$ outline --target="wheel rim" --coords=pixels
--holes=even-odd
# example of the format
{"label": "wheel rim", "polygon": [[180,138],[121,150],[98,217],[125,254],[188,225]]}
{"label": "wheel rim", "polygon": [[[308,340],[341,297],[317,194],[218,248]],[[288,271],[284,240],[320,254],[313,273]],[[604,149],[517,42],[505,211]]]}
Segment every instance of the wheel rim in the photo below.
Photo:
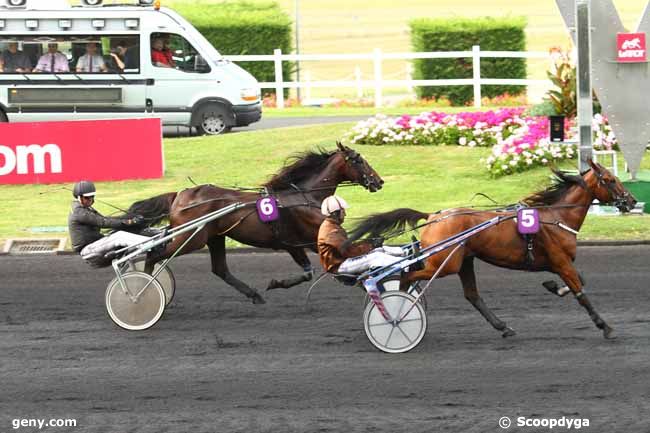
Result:
{"label": "wheel rim", "polygon": [[[161,286],[165,295],[166,300],[165,305],[169,305],[175,294],[175,278],[171,269],[167,266],[157,275],[156,279]],[[135,261],[130,269],[141,272],[144,272],[145,264],[145,259]],[[160,264],[156,263],[154,266],[153,275],[160,269]]]}
{"label": "wheel rim", "polygon": [[411,307],[415,300],[413,296],[399,291],[397,292],[386,292],[381,296],[387,310],[391,317],[399,318],[411,308],[407,315],[397,324],[388,323],[373,303],[368,304],[364,313],[364,326],[366,334],[373,345],[384,352],[391,353],[404,353],[416,347],[425,335],[427,324],[426,312],[421,304],[416,302],[412,309]]}
{"label": "wheel rim", "polygon": [[[143,272],[127,272],[121,277],[129,293],[125,294],[118,279],[113,279],[107,289],[105,302],[108,313],[112,320],[119,326],[128,330],[142,330],[150,328],[158,321],[164,312],[165,304],[165,295],[159,282]],[[147,286],[135,303],[131,298],[138,293],[146,286]]]}
{"label": "wheel rim", "polygon": [[224,121],[222,117],[216,114],[212,113],[203,116],[203,120],[201,126],[204,132],[211,135],[215,135],[219,134],[225,130],[226,126]]}

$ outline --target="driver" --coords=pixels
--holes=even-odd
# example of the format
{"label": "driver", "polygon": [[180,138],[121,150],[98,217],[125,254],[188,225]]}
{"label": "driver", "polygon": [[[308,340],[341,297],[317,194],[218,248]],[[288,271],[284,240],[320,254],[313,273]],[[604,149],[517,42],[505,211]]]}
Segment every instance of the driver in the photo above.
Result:
{"label": "driver", "polygon": [[132,245],[148,240],[148,237],[124,231],[117,231],[107,236],[102,235],[100,229],[105,228],[120,229],[136,227],[143,224],[144,218],[140,216],[135,216],[131,218],[117,218],[105,217],[92,207],[96,193],[95,185],[89,181],[80,181],[73,186],[73,195],[75,199],[72,203],[71,211],[68,218],[68,227],[72,245],[74,251],[80,253],[83,259],[92,263],[102,263],[105,254],[115,249]]}
{"label": "driver", "polygon": [[348,240],[347,232],[341,226],[344,221],[348,204],[340,196],[332,195],[324,200],[321,207],[321,213],[327,217],[320,226],[318,236],[318,250],[322,266],[327,272],[334,273],[359,274],[371,268],[387,266],[400,260],[409,253],[399,247],[382,246],[383,238],[378,238],[351,243]]}

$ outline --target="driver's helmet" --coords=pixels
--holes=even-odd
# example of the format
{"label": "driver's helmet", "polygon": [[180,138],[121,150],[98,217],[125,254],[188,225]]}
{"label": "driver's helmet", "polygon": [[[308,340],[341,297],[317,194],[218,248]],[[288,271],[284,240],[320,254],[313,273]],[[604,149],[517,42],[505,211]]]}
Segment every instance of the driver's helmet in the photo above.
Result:
{"label": "driver's helmet", "polygon": [[321,208],[321,213],[326,216],[330,216],[333,213],[340,210],[349,208],[349,206],[345,200],[339,196],[333,195],[325,198],[322,203]]}
{"label": "driver's helmet", "polygon": [[95,186],[93,182],[84,180],[76,183],[73,188],[73,195],[75,199],[81,196],[86,197],[92,197],[96,195],[96,190]]}

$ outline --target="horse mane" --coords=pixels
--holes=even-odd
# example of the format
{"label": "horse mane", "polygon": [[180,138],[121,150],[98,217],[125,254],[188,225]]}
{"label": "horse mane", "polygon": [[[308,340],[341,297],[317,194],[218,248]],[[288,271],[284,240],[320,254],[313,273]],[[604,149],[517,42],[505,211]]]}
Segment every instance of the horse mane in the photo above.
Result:
{"label": "horse mane", "polygon": [[313,151],[308,151],[295,154],[286,159],[283,167],[265,183],[261,186],[276,190],[290,189],[292,184],[296,184],[320,171],[327,162],[331,156],[335,154],[338,150],[328,151],[320,147]]}
{"label": "horse mane", "polygon": [[539,206],[552,205],[556,203],[565,196],[569,189],[576,185],[584,188],[588,188],[582,176],[584,173],[577,175],[572,175],[566,172],[554,169],[552,169],[554,176],[554,181],[552,185],[545,189],[537,192],[523,199],[524,203],[529,206]]}

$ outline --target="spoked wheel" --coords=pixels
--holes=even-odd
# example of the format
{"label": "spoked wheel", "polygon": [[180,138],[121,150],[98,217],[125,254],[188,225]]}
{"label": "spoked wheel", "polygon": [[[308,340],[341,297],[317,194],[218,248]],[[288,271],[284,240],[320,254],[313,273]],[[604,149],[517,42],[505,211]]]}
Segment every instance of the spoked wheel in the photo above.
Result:
{"label": "spoked wheel", "polygon": [[[415,302],[415,297],[409,294],[398,291],[383,292],[381,296],[388,314],[394,321],[387,321],[372,301],[368,304],[364,312],[364,326],[366,334],[372,344],[380,350],[389,353],[401,353],[406,352],[417,346],[426,333],[427,323],[426,311],[420,302]],[[408,311],[407,316],[401,318]]]}
{"label": "spoked wheel", "polygon": [[[156,279],[160,284],[165,294],[166,301],[164,305],[168,306],[175,294],[175,278],[171,269],[167,266],[157,275]],[[144,272],[146,259],[138,259],[128,268],[135,271]],[[154,266],[153,275],[160,269],[160,264],[156,263]]]}
{"label": "spoked wheel", "polygon": [[[378,283],[383,287],[385,292],[399,291],[400,281],[400,275],[390,275]],[[422,288],[420,285],[420,281],[412,282],[407,292],[416,298],[421,292]],[[421,303],[425,310],[425,312],[428,308],[426,297],[423,295],[418,299],[418,303]],[[365,300],[366,304],[371,303],[370,297],[366,296]]]}
{"label": "spoked wheel", "polygon": [[113,279],[107,288],[105,299],[108,314],[117,325],[128,330],[142,330],[150,328],[160,319],[164,311],[166,296],[159,282],[146,273],[135,271],[131,271],[122,275],[123,287],[117,277]]}

